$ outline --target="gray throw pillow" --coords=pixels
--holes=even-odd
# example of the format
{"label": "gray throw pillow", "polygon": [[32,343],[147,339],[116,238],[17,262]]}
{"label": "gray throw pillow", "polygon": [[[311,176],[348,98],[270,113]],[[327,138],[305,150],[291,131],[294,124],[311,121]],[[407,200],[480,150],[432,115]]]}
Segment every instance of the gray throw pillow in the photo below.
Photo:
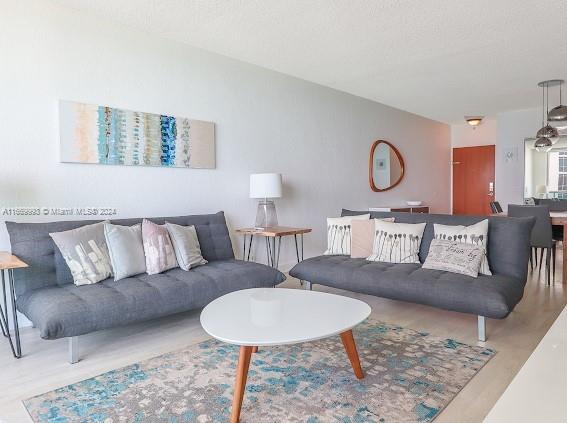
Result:
{"label": "gray throw pillow", "polygon": [[146,272],[146,267],[142,236],[141,224],[137,224],[132,226],[124,226],[104,223],[104,232],[114,273],[114,280],[117,281],[126,277],[139,274]]}
{"label": "gray throw pillow", "polygon": [[82,285],[93,284],[108,278],[112,275],[112,269],[104,233],[104,222],[88,225],[71,230],[49,234],[59,249],[69,268],[73,277],[74,284],[78,286]]}
{"label": "gray throw pillow", "polygon": [[432,239],[427,257],[422,267],[425,269],[430,269],[439,270],[466,275],[477,278],[482,260],[484,256],[484,249],[480,246],[466,243],[444,240]]}
{"label": "gray throw pillow", "polygon": [[202,256],[200,246],[197,235],[196,230],[194,226],[182,226],[166,222],[165,225],[170,236],[178,263],[181,268],[186,271],[194,267],[205,264],[208,262]]}

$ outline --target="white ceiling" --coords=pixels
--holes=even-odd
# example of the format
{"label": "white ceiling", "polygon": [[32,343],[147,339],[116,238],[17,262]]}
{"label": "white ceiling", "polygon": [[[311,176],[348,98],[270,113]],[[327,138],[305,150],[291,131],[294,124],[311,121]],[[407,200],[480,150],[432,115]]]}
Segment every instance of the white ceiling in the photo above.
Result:
{"label": "white ceiling", "polygon": [[493,116],[503,111],[533,107],[540,105],[540,93],[536,85],[539,80],[554,78],[567,79],[567,0],[253,0],[56,0],[60,3],[165,37],[344,91],[447,123],[463,123],[463,114]]}

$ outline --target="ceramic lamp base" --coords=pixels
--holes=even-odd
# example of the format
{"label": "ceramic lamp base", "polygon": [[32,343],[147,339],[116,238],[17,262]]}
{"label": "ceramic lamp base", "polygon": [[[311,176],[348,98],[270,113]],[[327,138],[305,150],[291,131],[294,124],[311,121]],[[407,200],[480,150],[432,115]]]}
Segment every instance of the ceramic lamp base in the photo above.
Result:
{"label": "ceramic lamp base", "polygon": [[275,204],[273,200],[259,200],[255,224],[255,228],[260,229],[265,229],[263,228],[278,226],[277,214],[276,211]]}

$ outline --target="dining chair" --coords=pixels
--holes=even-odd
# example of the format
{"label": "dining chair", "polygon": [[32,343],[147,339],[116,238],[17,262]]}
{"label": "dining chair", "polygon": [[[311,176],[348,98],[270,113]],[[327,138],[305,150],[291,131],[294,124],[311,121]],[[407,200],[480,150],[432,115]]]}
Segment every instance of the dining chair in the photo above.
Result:
{"label": "dining chair", "polygon": [[[539,202],[540,205],[548,205],[551,212],[563,212],[567,211],[567,200],[563,199],[541,199]],[[553,226],[553,239],[562,243],[563,239],[563,226]]]}
{"label": "dining chair", "polygon": [[530,253],[530,260],[533,268],[532,254],[535,247],[535,259],[537,267],[537,249],[541,248],[540,263],[540,271],[543,264],[543,255],[546,251],[546,276],[547,284],[550,285],[551,273],[551,269],[553,269],[553,282],[555,279],[556,250],[556,242],[553,238],[551,219],[548,205],[537,205],[532,206],[526,205],[508,205],[508,217],[535,217],[536,221],[532,230],[530,244],[532,248],[532,253]]}
{"label": "dining chair", "polygon": [[490,207],[493,214],[496,214],[503,213],[503,210],[499,202],[497,201],[492,201],[494,202],[490,202]]}

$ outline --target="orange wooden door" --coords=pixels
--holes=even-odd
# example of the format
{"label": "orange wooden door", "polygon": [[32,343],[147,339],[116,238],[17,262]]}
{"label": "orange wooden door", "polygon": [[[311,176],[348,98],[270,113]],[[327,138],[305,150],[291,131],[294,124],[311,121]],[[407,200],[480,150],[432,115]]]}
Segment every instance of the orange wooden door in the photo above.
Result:
{"label": "orange wooden door", "polygon": [[495,145],[489,145],[483,146],[456,148],[453,149],[453,214],[466,215],[487,215],[491,213],[490,202],[494,201],[495,157]]}

